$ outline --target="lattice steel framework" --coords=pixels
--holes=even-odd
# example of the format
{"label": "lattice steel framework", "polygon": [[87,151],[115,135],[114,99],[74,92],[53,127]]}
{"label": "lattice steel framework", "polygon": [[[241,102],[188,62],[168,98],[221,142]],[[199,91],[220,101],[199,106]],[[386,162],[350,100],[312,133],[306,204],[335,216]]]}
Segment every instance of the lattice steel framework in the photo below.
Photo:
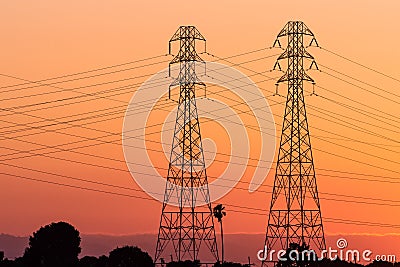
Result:
{"label": "lattice steel framework", "polygon": [[168,173],[157,244],[155,258],[156,263],[162,258],[169,257],[171,253],[176,261],[193,260],[199,260],[199,255],[218,261],[218,256],[216,239],[206,171],[195,95],[196,91],[199,87],[205,89],[205,84],[196,76],[196,63],[205,63],[196,52],[196,41],[207,41],[194,26],[181,26],[172,37],[169,44],[169,50],[171,54],[171,43],[178,40],[180,47],[179,51],[169,65],[179,63],[179,74],[170,87],[179,86],[180,91]]}
{"label": "lattice steel framework", "polygon": [[318,253],[325,248],[325,241],[315,173],[303,91],[303,81],[315,82],[304,70],[304,58],[312,62],[310,67],[317,66],[312,55],[306,51],[303,41],[306,36],[312,39],[310,45],[314,44],[318,46],[317,42],[313,34],[303,22],[297,21],[289,21],[278,35],[274,45],[281,46],[280,41],[281,37],[287,37],[287,46],[285,51],[279,56],[275,67],[280,67],[279,61],[286,59],[288,65],[285,74],[279,79],[278,83],[287,82],[288,90],[284,117],[282,126],[282,130],[273,191],[271,200],[265,244],[267,251],[284,249],[288,249],[291,243],[308,246]]}

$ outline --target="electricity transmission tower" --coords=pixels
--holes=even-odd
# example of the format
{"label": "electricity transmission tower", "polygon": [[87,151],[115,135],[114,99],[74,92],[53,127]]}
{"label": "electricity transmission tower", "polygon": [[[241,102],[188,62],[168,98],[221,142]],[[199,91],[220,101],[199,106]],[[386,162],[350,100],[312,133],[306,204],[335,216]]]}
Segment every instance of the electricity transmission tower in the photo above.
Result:
{"label": "electricity transmission tower", "polygon": [[173,139],[161,218],[156,248],[155,263],[172,254],[175,261],[193,260],[199,260],[199,256],[209,258],[214,262],[218,261],[218,256],[216,239],[206,171],[195,95],[196,89],[201,88],[205,89],[205,84],[199,80],[196,74],[196,62],[205,63],[196,52],[196,41],[207,41],[194,26],[181,26],[171,38],[169,44],[169,50],[171,54],[171,42],[179,41],[179,51],[169,65],[179,63],[179,75],[170,87],[178,86],[180,91]]}
{"label": "electricity transmission tower", "polygon": [[287,82],[288,90],[285,111],[283,120],[280,144],[273,190],[266,233],[265,247],[267,252],[272,251],[286,250],[294,244],[307,247],[317,252],[322,251],[325,247],[325,241],[315,173],[303,91],[303,80],[314,84],[314,80],[304,71],[304,58],[312,62],[310,67],[317,66],[312,55],[307,52],[304,45],[304,37],[311,38],[310,45],[314,44],[318,46],[317,42],[313,34],[303,22],[297,21],[289,21],[278,35],[274,45],[281,47],[280,41],[281,37],[287,37],[287,46],[284,52],[279,56],[275,67],[280,67],[280,60],[287,60],[287,69],[285,73],[276,83]]}

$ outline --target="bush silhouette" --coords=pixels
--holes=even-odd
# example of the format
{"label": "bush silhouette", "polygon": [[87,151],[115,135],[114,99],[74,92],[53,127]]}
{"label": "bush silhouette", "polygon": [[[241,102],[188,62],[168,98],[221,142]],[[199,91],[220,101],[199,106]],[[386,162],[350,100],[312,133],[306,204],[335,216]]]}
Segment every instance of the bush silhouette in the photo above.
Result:
{"label": "bush silhouette", "polygon": [[249,265],[233,262],[224,262],[223,264],[219,262],[218,262],[212,266],[215,267],[244,267]]}
{"label": "bush silhouette", "polygon": [[200,267],[201,265],[199,261],[198,260],[194,261],[186,260],[187,261],[182,261],[176,262],[174,261],[167,263],[166,267]]}
{"label": "bush silhouette", "polygon": [[77,230],[71,225],[65,222],[56,222],[42,227],[29,238],[29,245],[26,249],[23,258],[25,265],[32,267],[70,267],[77,266],[79,253],[81,252],[79,231]]}
{"label": "bush silhouette", "polygon": [[142,251],[140,248],[136,247],[128,246],[124,246],[126,247],[117,248],[110,252],[108,262],[108,267],[154,267],[153,261],[151,257],[147,253]]}

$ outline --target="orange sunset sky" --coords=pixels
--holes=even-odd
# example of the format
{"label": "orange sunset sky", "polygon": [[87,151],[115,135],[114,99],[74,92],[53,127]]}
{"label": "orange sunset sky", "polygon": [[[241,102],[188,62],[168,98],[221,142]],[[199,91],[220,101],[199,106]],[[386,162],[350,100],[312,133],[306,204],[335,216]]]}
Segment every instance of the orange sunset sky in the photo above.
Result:
{"label": "orange sunset sky", "polygon": [[[148,197],[133,180],[125,163],[121,139],[124,114],[130,100],[141,83],[155,73],[167,67],[171,56],[167,56],[169,39],[180,25],[195,25],[207,40],[207,52],[222,58],[270,47],[278,33],[288,20],[302,20],[314,33],[322,49],[311,47],[307,50],[313,54],[322,72],[310,71],[317,84],[316,93],[320,96],[308,96],[312,89],[310,84],[305,85],[307,110],[312,146],[326,234],[399,234],[400,145],[399,138],[400,82],[354,64],[328,52],[332,51],[399,79],[400,45],[398,22],[399,1],[191,1],[77,1],[23,1],[17,0],[0,2],[0,60],[1,143],[0,148],[0,191],[1,209],[0,232],[16,235],[28,235],[40,226],[56,220],[68,220],[83,233],[102,233],[115,235],[157,232],[161,209],[160,202],[143,199]],[[259,233],[265,230],[274,170],[269,173],[262,187],[252,194],[246,191],[257,160],[250,160],[245,173],[237,187],[219,201],[227,206],[228,215],[224,221],[225,233]],[[276,134],[279,138],[283,111],[282,98],[272,95],[275,90],[274,81],[266,81],[264,75],[255,75],[254,71],[278,78],[279,72],[268,72],[274,65],[279,49],[265,49],[219,62],[229,65],[238,64],[237,69],[249,76],[260,88],[271,106],[276,124]],[[217,152],[229,153],[227,137],[217,121],[201,123],[203,138],[213,138]],[[250,139],[251,158],[258,158],[259,134],[250,129],[256,122],[252,116],[241,113]],[[150,60],[34,84],[24,84],[23,79],[34,81],[116,65],[156,56],[160,56]],[[140,197],[136,198],[109,194],[26,180],[21,177],[25,177]],[[217,154],[217,159],[208,170],[210,177],[219,176],[230,157]],[[162,174],[168,163],[163,153],[149,153]],[[229,204],[264,210],[265,216],[237,212]],[[393,227],[333,222],[332,218],[394,225]],[[221,88],[211,86],[207,93],[211,97],[234,105],[221,94]],[[72,177],[124,187],[123,189],[67,178]],[[164,119],[153,115],[147,125],[155,124]],[[160,140],[161,134],[151,134],[145,140]],[[148,147],[161,151],[161,145],[147,142]],[[247,110],[247,104],[234,107],[237,112]],[[217,58],[202,53],[202,58],[209,61]],[[286,85],[280,85],[279,92],[286,95]],[[85,98],[79,93],[99,93]],[[159,103],[171,111],[174,105]],[[331,74],[344,79],[352,84],[336,79]],[[117,91],[103,91],[123,87]],[[47,87],[42,83],[55,83]]]}

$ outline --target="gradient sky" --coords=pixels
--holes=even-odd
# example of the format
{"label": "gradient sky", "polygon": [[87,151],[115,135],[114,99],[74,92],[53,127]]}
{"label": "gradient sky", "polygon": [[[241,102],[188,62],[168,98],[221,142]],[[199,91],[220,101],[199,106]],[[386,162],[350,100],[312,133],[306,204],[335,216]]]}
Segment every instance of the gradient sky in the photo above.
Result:
{"label": "gradient sky", "polygon": [[[17,1],[0,2],[1,47],[0,73],[30,80],[37,80],[109,66],[167,53],[168,41],[179,25],[195,25],[206,38],[208,52],[223,57],[271,46],[278,33],[288,20],[303,20],[315,34],[321,47],[331,50],[395,77],[400,77],[398,69],[400,38],[398,34],[398,13],[400,2],[396,1],[323,1],[198,1],[190,3],[186,1],[55,1]],[[164,56],[148,62],[162,62],[148,67],[54,85],[64,88],[87,86],[78,90],[89,93],[130,84],[137,84],[111,100],[102,98],[77,104],[71,104],[55,108],[32,111],[30,106],[12,112],[2,111],[1,125],[8,128],[2,130],[1,153],[5,163],[43,171],[40,173],[1,164],[0,192],[1,208],[0,232],[21,235],[30,234],[41,225],[58,220],[68,220],[84,233],[126,234],[131,233],[155,233],[158,229],[161,206],[158,202],[63,187],[19,179],[8,174],[23,176],[143,197],[148,197],[145,193],[101,186],[42,173],[49,172],[138,189],[127,170],[121,144],[121,132],[124,113],[131,97],[144,78],[108,85],[94,85],[107,81],[152,74],[167,67],[170,57]],[[367,176],[316,170],[323,217],[394,224],[399,224],[398,195],[400,184],[394,179],[399,176],[400,168],[398,160],[400,151],[398,124],[399,112],[399,83],[350,63],[318,48],[308,48],[321,66],[322,72],[310,71],[317,84],[334,92],[329,92],[317,87],[317,93],[324,97],[376,113],[385,112],[388,119],[373,119],[340,107],[320,97],[306,97],[306,103],[315,108],[308,109],[309,121],[316,168],[371,175]],[[265,209],[269,207],[270,195],[265,192],[250,193],[237,188],[220,201],[226,203],[228,212],[225,222],[226,232],[258,233],[265,230],[267,216],[229,212],[229,204]],[[0,91],[2,109],[77,96],[75,92],[45,93],[60,90],[54,87],[43,86],[10,92]],[[117,112],[107,120],[89,125],[99,131],[76,127],[59,131],[70,134],[66,135],[53,132],[66,125],[47,125],[64,116],[79,114],[76,118],[85,117],[84,112],[93,112],[114,107]],[[325,233],[381,234],[400,233],[398,228],[390,228],[325,222]],[[97,138],[106,134],[100,131],[114,132],[113,136],[100,139],[115,144],[104,144],[75,150],[83,153],[116,159],[112,160],[67,152],[78,145],[63,146],[64,151],[57,151],[41,146],[55,146],[68,142]],[[370,93],[330,77],[325,71],[340,76],[322,66],[330,67],[374,86],[353,82],[368,89]],[[40,149],[38,153],[56,151],[51,156],[69,159],[75,163],[38,156],[13,159],[8,158],[30,154],[3,155],[17,152]],[[228,150],[223,139],[213,134],[213,122],[201,126],[203,137],[213,138],[219,152]],[[270,102],[283,100],[271,97],[275,88],[273,82],[262,82],[263,76],[252,76]],[[266,71],[272,68],[275,57],[250,63],[245,66],[258,72]],[[237,63],[275,54],[280,50],[265,50],[230,60]],[[22,124],[39,122],[39,117],[48,118],[49,122],[36,123],[35,126],[46,125],[48,132],[34,135],[42,130],[25,128]],[[0,86],[18,85],[21,81],[2,75]],[[272,106],[277,124],[282,122],[283,105]],[[216,176],[226,167],[215,162],[208,172],[210,176]],[[394,200],[393,202],[344,197],[332,194]],[[259,144],[258,137],[248,129],[254,150]],[[154,154],[162,169],[167,167],[166,158]],[[266,178],[264,190],[268,191],[273,180],[273,172]],[[360,141],[356,143],[318,129],[323,129]],[[321,152],[326,151],[365,163],[361,164]],[[339,124],[375,132],[375,137]],[[253,167],[249,166],[242,182],[249,182]],[[218,88],[211,88],[208,94],[220,100],[222,95],[212,94]],[[319,107],[337,113],[332,115],[321,114]],[[334,144],[314,138],[313,135],[328,138]],[[357,105],[337,95],[356,100],[364,105]],[[252,117],[241,116],[249,125],[253,125]],[[91,119],[75,123],[84,125],[97,119]],[[247,76],[254,73],[239,67]],[[280,86],[280,93],[284,95],[286,87]],[[203,54],[204,60],[216,59]],[[312,86],[307,85],[306,90],[309,95]],[[159,141],[160,135],[149,137]],[[97,143],[89,140],[81,144]],[[382,168],[371,167],[365,164],[371,164]],[[353,201],[380,203],[357,203]],[[44,93],[34,97],[27,96]]]}

